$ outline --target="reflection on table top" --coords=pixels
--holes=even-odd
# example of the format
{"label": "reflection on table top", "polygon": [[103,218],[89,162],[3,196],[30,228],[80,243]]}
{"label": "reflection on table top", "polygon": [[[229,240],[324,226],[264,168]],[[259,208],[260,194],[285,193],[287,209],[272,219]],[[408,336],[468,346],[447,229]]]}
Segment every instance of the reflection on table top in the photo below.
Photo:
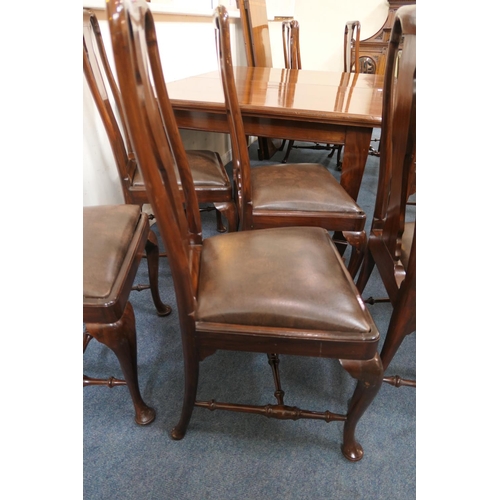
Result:
{"label": "reflection on table top", "polygon": [[[285,116],[289,119],[308,119],[355,126],[381,127],[383,77],[378,75],[255,67],[234,67],[235,77],[242,113],[248,115],[269,116],[278,115]],[[195,109],[200,111],[223,112],[223,94],[220,76],[218,70],[172,82],[167,84],[169,95],[175,109]]]}

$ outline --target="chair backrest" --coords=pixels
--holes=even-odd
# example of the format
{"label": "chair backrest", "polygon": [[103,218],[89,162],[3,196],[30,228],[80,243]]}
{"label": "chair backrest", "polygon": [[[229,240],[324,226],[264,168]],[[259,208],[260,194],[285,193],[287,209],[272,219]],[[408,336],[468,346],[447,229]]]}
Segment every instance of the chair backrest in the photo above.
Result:
{"label": "chair backrest", "polygon": [[[161,237],[165,244],[175,289],[181,327],[183,331],[193,325],[193,317],[198,259],[202,240],[201,223],[192,175],[168,95],[159,54],[153,16],[144,0],[117,0],[106,3],[117,76],[122,98],[125,118],[134,150],[143,175],[148,198],[155,214]],[[181,178],[185,205],[176,180],[176,167]]]}
{"label": "chair backrest", "polygon": [[[123,112],[120,99],[120,93],[107,57],[98,21],[94,13],[84,9],[83,14],[83,70],[92,95],[105,128],[110,144],[118,171],[125,201],[129,203],[137,202],[140,191],[134,201],[131,197],[130,187],[137,170],[137,165],[129,136],[122,120]],[[147,203],[146,195],[143,191],[143,198],[139,199],[141,203]],[[108,87],[111,91],[113,102],[111,102],[108,93]],[[118,112],[114,113],[113,106],[117,108]]]}
{"label": "chair backrest", "polygon": [[[360,21],[349,21],[345,24],[344,39],[344,72],[350,72],[359,73],[359,55],[360,33]],[[354,53],[354,63],[352,60],[353,51]]]}
{"label": "chair backrest", "polygon": [[388,49],[387,62],[384,82],[383,107],[379,175],[372,230],[382,236],[384,243],[395,262],[401,258],[401,238],[404,230],[408,188],[408,178],[415,160],[416,134],[416,6],[402,6],[396,13]]}
{"label": "chair backrest", "polygon": [[299,23],[295,20],[290,21],[283,21],[282,26],[282,36],[285,67],[287,69],[301,69],[300,43],[299,40]]}
{"label": "chair backrest", "polygon": [[251,168],[243,122],[236,87],[232,62],[230,41],[229,18],[225,7],[219,6],[216,10],[217,14],[214,18],[217,51],[225,100],[226,110],[232,146],[233,176],[237,194],[240,223],[240,228],[243,230],[251,228],[252,222],[252,205]]}
{"label": "chair backrest", "polygon": [[247,61],[247,65],[253,67],[272,67],[272,55],[267,13],[267,9],[265,0],[246,0],[239,2],[240,15],[244,38]]}

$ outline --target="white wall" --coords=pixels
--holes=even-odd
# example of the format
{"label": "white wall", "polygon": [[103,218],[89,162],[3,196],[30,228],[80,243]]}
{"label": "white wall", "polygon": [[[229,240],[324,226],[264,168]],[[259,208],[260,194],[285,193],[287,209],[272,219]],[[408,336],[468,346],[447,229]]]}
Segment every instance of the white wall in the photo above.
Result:
{"label": "white wall", "polygon": [[[353,20],[361,21],[361,39],[369,38],[381,28],[387,18],[389,5],[387,0],[295,0],[293,17],[299,22],[300,30],[300,46],[302,69],[337,71],[343,71],[343,38],[345,22]],[[281,21],[272,21],[269,23],[272,48],[273,67],[284,67],[281,32]],[[267,0],[269,15],[269,9],[270,0]]]}
{"label": "white wall", "polygon": [[[387,17],[388,5],[387,0],[267,0],[273,62],[274,67],[284,67],[281,36],[281,21],[272,20],[275,15],[292,15],[300,22],[301,37],[300,41],[302,65],[304,69],[342,71],[343,61],[343,31],[345,22],[349,20],[359,20],[361,24],[361,38],[367,38],[379,30]],[[217,69],[214,33],[212,19],[212,5],[217,4],[217,0],[153,0],[152,7],[166,80],[172,81]],[[98,113],[83,76],[83,205],[123,203],[123,197],[112,153]],[[225,162],[230,161],[230,143],[226,135],[189,131],[180,131],[187,149],[206,148],[218,151]],[[247,65],[238,11],[234,10],[234,0],[230,0],[233,7],[231,14],[231,35],[234,64]],[[98,17],[108,54],[112,54],[106,18],[104,0],[83,0],[83,6],[92,8]]]}

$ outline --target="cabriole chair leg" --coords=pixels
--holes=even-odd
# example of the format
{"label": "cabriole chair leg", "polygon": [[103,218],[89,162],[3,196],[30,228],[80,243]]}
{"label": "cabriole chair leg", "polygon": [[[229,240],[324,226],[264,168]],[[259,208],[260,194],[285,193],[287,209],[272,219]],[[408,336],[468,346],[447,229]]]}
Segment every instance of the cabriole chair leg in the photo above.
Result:
{"label": "cabriole chair leg", "polygon": [[118,322],[110,324],[85,324],[90,335],[109,348],[114,352],[119,362],[132,399],[135,410],[135,420],[138,425],[146,425],[152,422],[155,418],[155,410],[147,405],[143,400],[139,388],[137,366],[137,347],[135,321],[135,317],[132,306],[128,301],[123,315]]}

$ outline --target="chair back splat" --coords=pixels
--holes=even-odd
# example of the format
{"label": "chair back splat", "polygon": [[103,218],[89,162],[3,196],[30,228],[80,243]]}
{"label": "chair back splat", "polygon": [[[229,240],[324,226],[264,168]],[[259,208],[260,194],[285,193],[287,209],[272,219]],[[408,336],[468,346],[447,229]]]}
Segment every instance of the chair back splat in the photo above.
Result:
{"label": "chair back splat", "polygon": [[282,26],[282,36],[284,55],[285,69],[301,69],[300,45],[299,36],[299,24],[297,20],[293,20],[289,21],[283,21]]}
{"label": "chair back splat", "polygon": [[[416,330],[416,223],[407,208],[410,178],[414,175],[416,158],[416,5],[399,7],[396,13],[388,49],[384,86],[383,108],[379,175],[374,215],[367,248],[357,283],[358,289],[362,293],[376,264],[394,310],[381,355],[386,370],[405,336]],[[414,381],[402,381],[397,377],[388,377],[386,381],[398,385],[416,385]]]}
{"label": "chair back splat", "polygon": [[[360,32],[360,21],[349,21],[345,24],[344,39],[344,72],[352,73],[360,73],[359,62],[359,54]],[[354,52],[354,63],[352,60]]]}
{"label": "chair back splat", "polygon": [[[105,50],[99,23],[94,13],[84,8],[83,13],[83,66],[86,79],[105,128],[119,174],[123,195],[126,203],[135,204],[144,204],[148,202],[145,190],[135,188],[134,181],[138,173],[136,163],[129,136],[126,129],[120,126],[117,117],[123,116],[123,111],[119,97],[119,90],[114,79]],[[108,83],[113,98],[113,104],[109,100],[105,78]],[[112,104],[117,107],[117,114],[113,111]]]}
{"label": "chair back splat", "polygon": [[[280,419],[308,418],[343,422],[342,454],[350,461],[362,459],[363,450],[355,437],[356,425],[376,395],[382,382],[382,365],[377,351],[379,334],[327,230],[320,227],[284,227],[235,232],[202,239],[199,213],[192,209],[195,196],[192,178],[168,95],[159,55],[152,14],[143,0],[109,0],[107,4],[115,63],[127,122],[137,159],[144,176],[148,196],[157,216],[160,232],[165,241],[176,294],[183,347],[185,382],[184,401],[179,421],[171,433],[173,439],[183,439],[195,407],[252,413]],[[200,361],[220,349],[267,354],[275,383],[277,403],[263,406],[196,400]],[[282,354],[339,359],[342,367],[358,382],[345,414],[304,410],[285,404],[278,371],[278,357]],[[219,5],[214,14],[215,22],[227,30],[227,10]],[[174,164],[178,167],[186,201],[184,206],[176,183]],[[236,124],[236,134],[241,132]]]}

